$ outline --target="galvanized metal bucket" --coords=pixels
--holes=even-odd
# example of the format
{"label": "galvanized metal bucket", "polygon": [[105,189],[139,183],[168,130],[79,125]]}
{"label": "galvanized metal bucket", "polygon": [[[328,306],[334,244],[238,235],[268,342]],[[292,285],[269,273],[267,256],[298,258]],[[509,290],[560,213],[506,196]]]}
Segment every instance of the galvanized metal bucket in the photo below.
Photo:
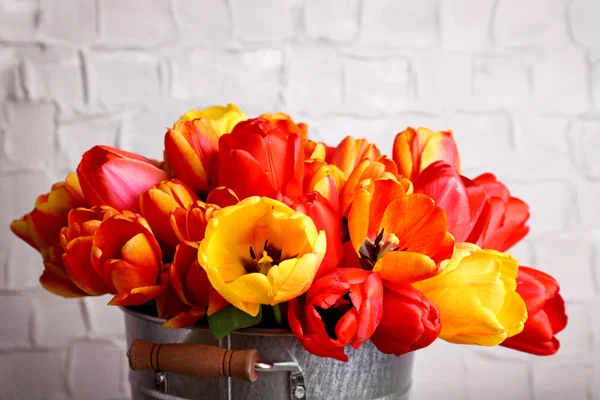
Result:
{"label": "galvanized metal bucket", "polygon": [[[175,400],[191,399],[206,400],[290,400],[352,399],[407,400],[412,381],[413,352],[400,357],[382,354],[368,341],[357,351],[349,349],[349,361],[345,363],[332,359],[314,356],[306,351],[289,331],[249,329],[236,332],[221,340],[214,339],[207,328],[199,327],[168,329],[160,327],[165,321],[127,308],[122,308],[125,314],[127,340],[130,345],[137,339],[158,343],[179,343],[211,345],[234,350],[256,349],[261,359],[253,367],[260,374],[254,383],[228,377],[207,377],[188,376],[157,370],[130,371],[130,380],[133,400],[148,400],[152,399]],[[161,346],[157,346],[155,354],[157,358]]]}

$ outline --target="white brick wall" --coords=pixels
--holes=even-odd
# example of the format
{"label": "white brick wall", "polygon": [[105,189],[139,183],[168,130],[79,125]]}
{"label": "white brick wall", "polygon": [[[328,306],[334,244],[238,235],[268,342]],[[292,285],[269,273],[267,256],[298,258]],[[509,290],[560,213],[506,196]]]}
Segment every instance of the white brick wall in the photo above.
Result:
{"label": "white brick wall", "polygon": [[8,233],[9,220],[31,209],[35,196],[76,165],[79,154],[93,144],[102,142],[160,158],[164,131],[185,109],[235,101],[250,114],[281,110],[309,123],[314,137],[335,143],[348,134],[370,137],[389,153],[394,134],[408,125],[454,130],[462,152],[465,171],[471,175],[491,169],[532,206],[532,234],[513,251],[524,261],[553,274],[561,281],[571,320],[565,332],[559,335],[564,346],[554,358],[538,358],[502,348],[459,347],[440,342],[417,354],[413,399],[600,400],[600,207],[600,0],[347,0],[201,0],[0,0],[0,185],[3,203],[0,214],[0,399],[63,400],[95,399],[122,400],[130,396],[126,381],[124,327],[119,309],[106,308],[106,298],[62,301],[43,292],[35,282],[42,267],[36,254]]}

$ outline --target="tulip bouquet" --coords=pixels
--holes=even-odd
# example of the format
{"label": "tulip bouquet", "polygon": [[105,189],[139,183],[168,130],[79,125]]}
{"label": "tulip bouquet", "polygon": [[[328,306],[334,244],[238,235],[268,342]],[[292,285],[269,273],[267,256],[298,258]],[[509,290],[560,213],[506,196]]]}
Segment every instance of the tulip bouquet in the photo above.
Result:
{"label": "tulip bouquet", "polygon": [[471,179],[461,175],[459,154],[452,133],[409,128],[395,137],[391,159],[366,140],[347,137],[335,147],[307,139],[307,126],[279,112],[250,119],[233,104],[186,112],[165,135],[164,161],[155,161],[133,153],[106,146],[95,146],[84,154],[76,170],[37,199],[32,211],[10,225],[13,232],[41,253],[45,267],[39,281],[46,290],[64,297],[94,296],[112,293],[109,305],[144,306],[166,321],[163,327],[174,328],[206,323],[218,339],[239,328],[290,328],[302,346],[315,355],[347,361],[348,345],[356,349],[369,340],[383,353],[399,355],[428,346],[438,337],[449,342],[489,346],[500,345],[539,355],[555,354],[560,344],[554,335],[565,327],[567,319],[557,280],[542,272],[522,265],[506,251],[528,233],[528,205],[511,195],[506,186],[490,173]]}

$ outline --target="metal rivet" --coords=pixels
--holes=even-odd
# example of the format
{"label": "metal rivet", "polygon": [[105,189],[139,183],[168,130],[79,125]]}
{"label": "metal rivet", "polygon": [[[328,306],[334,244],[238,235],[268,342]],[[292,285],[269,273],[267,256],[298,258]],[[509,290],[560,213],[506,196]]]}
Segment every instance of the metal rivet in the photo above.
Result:
{"label": "metal rivet", "polygon": [[305,396],[305,392],[306,393],[304,388],[300,386],[299,386],[295,388],[294,395],[297,399],[301,399]]}
{"label": "metal rivet", "polygon": [[165,372],[160,371],[156,371],[158,372],[155,372],[155,384],[157,387],[161,386],[165,383],[166,379],[166,375]]}

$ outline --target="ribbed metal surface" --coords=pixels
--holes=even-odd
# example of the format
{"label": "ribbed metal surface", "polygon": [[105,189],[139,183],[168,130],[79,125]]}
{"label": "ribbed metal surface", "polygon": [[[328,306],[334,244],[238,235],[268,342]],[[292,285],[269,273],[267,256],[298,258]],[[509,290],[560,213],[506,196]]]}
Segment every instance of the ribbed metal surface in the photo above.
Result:
{"label": "ribbed metal surface", "polygon": [[[335,399],[361,400],[407,400],[411,384],[413,353],[398,357],[380,354],[369,341],[356,351],[349,349],[350,362],[344,363],[332,359],[317,357],[305,351],[290,333],[272,334],[272,331],[250,330],[233,334],[221,340],[215,340],[207,329],[197,327],[178,329],[166,329],[161,327],[161,320],[124,308],[128,344],[138,338],[161,343],[197,343],[213,345],[231,349],[258,349],[261,360],[273,362],[295,361],[302,368],[305,380],[307,400]],[[166,394],[156,389],[155,376],[152,371],[130,371],[133,400],[163,399],[168,400],[193,399],[202,400],[284,400],[293,399],[290,394],[290,375],[286,372],[262,372],[256,382],[250,383],[228,378],[196,378],[167,373]]]}

